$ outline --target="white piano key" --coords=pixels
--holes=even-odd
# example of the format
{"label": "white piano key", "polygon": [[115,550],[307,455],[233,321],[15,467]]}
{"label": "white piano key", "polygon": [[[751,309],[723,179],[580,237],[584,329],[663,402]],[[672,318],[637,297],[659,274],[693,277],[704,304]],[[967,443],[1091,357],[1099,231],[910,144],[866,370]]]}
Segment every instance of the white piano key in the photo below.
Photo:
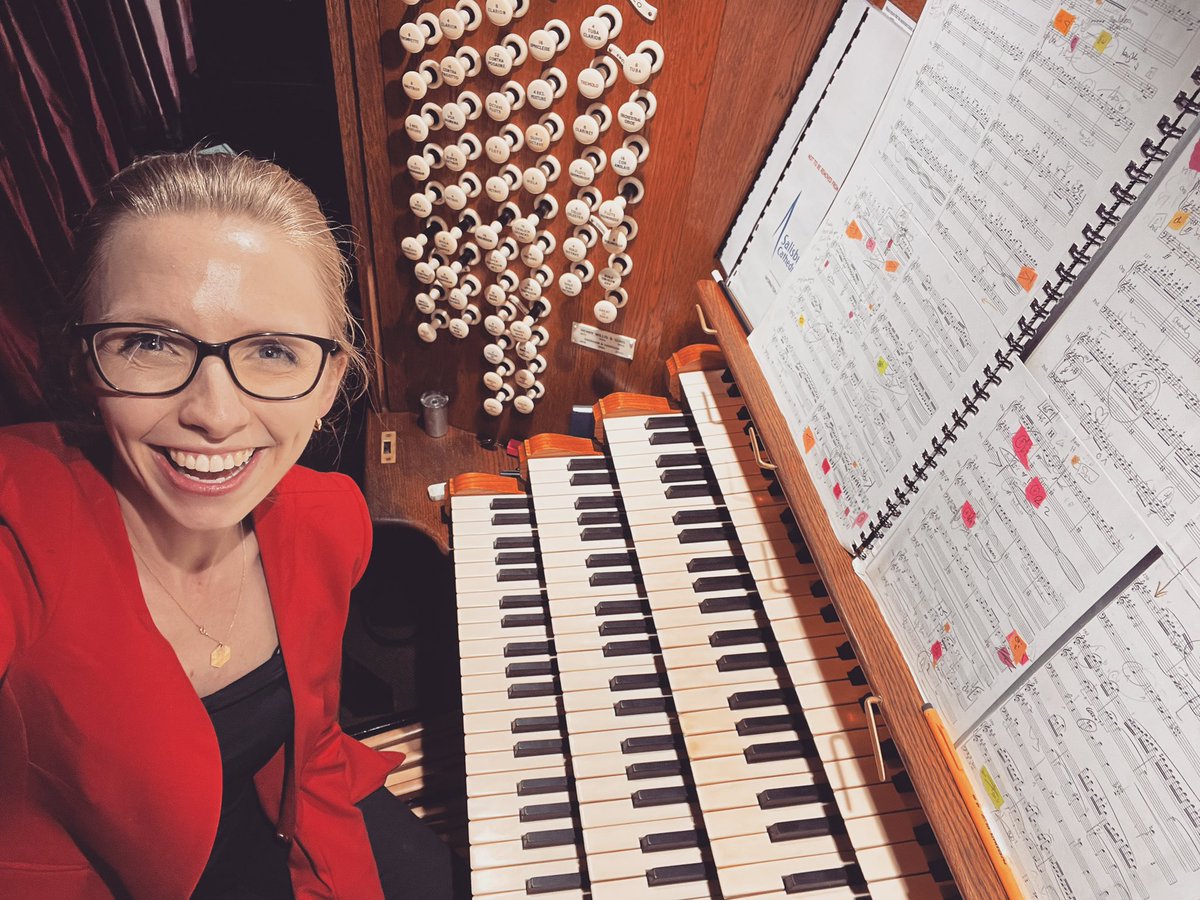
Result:
{"label": "white piano key", "polygon": [[664,749],[645,752],[627,754],[616,752],[593,754],[581,757],[573,757],[572,764],[576,777],[582,779],[600,777],[609,777],[626,774],[628,766],[638,763],[650,763],[679,760],[681,756],[677,749]]}
{"label": "white piano key", "polygon": [[[845,852],[845,839],[833,836],[820,836],[773,842],[765,829],[730,837],[711,837],[710,849],[719,874],[727,868],[774,861],[780,877],[794,871],[806,869],[806,857],[826,857]],[[822,817],[799,814],[796,819],[814,818],[826,821]]]}
{"label": "white piano key", "polygon": [[[517,795],[516,784],[519,779],[514,778],[511,791],[503,794],[496,794],[468,798],[468,814],[470,821],[499,818],[515,818],[519,816],[520,810],[534,803],[568,802],[570,798],[569,790],[533,795]],[[527,777],[522,774],[521,779]]]}
{"label": "white piano key", "polygon": [[595,778],[579,779],[573,783],[580,806],[598,802],[613,801],[628,797],[634,790],[684,786],[686,782],[682,774],[664,776],[655,778],[633,779],[623,774]]}
{"label": "white piano key", "polygon": [[639,900],[706,900],[720,896],[714,888],[706,884],[694,883],[648,886],[644,874],[637,877],[597,883],[592,890],[592,900],[630,900],[635,897]]}
{"label": "white piano key", "polygon": [[[720,884],[724,896],[730,900],[768,895],[783,891],[785,876],[794,873],[844,869],[854,863],[853,854],[848,850],[843,853],[829,853],[798,858],[790,863],[775,860],[763,862],[752,861],[744,865],[730,866],[719,871]],[[865,892],[851,888],[834,887],[827,889],[836,897],[862,897]],[[788,897],[808,898],[811,892],[805,891],[798,894],[784,894]],[[821,896],[825,891],[812,891],[813,896]]]}
{"label": "white piano key", "polygon": [[[568,844],[527,849],[523,847],[520,835],[506,840],[484,840],[469,830],[471,866],[473,870],[484,870],[516,865],[522,867],[543,863],[577,859],[578,849],[574,844]],[[572,828],[571,819],[548,822],[520,823],[523,834],[546,830],[538,827],[545,824],[555,828]],[[487,820],[487,824],[499,820]]]}
{"label": "white piano key", "polygon": [[873,848],[915,839],[919,827],[929,828],[922,810],[918,808],[850,819],[845,820],[847,835],[853,846],[858,850]]}
{"label": "white piano key", "polygon": [[518,770],[476,774],[466,779],[468,802],[473,798],[480,798],[498,795],[516,794],[520,782],[533,778],[547,778],[566,777],[568,770],[565,758],[559,757],[557,761],[550,760],[535,772]]}
{"label": "white piano key", "polygon": [[645,825],[653,823],[666,817],[681,815],[681,811],[690,809],[689,801],[678,802],[655,806],[636,807],[629,798],[581,805],[579,813],[584,832],[592,828],[617,825],[637,826],[643,831]]}
{"label": "white piano key", "polygon": [[580,867],[577,859],[571,859],[525,865],[516,864],[499,868],[491,868],[472,872],[471,877],[472,895],[477,898],[491,895],[525,891],[528,880],[539,877],[558,876],[579,873]]}
{"label": "white piano key", "polygon": [[528,774],[543,769],[560,769],[564,764],[564,754],[549,754],[537,756],[519,757],[515,756],[512,751],[497,751],[497,752],[469,755],[465,757],[465,765],[468,778],[478,775],[491,775],[502,773],[524,772]]}
{"label": "white piano key", "polygon": [[528,714],[534,714],[534,710],[545,710],[547,697],[509,697],[505,690],[486,693],[464,694],[462,703],[464,715],[469,716],[479,713],[514,710],[528,711]]}
{"label": "white piano key", "polygon": [[[628,879],[640,875],[644,876],[646,870],[658,866],[668,866],[698,864],[704,861],[703,851],[699,848],[690,848],[651,853],[646,853],[636,846],[628,850],[621,852],[588,855],[588,874],[593,885],[607,881]],[[658,896],[648,887],[644,887],[645,896]]]}

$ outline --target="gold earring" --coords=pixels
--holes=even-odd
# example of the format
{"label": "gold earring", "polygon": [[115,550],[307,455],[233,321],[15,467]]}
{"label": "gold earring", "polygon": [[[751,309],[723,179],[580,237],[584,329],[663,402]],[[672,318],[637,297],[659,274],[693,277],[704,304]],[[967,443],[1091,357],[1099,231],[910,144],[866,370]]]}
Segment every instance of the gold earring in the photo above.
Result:
{"label": "gold earring", "polygon": [[320,431],[323,425],[323,420],[320,416],[315,421],[313,428],[314,432]]}

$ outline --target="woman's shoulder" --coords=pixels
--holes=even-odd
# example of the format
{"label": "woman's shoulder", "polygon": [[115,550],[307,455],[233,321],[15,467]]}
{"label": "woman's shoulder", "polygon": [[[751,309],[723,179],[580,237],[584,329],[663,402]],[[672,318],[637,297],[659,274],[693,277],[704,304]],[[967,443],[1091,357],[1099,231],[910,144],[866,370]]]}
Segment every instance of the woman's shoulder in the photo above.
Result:
{"label": "woman's shoulder", "polygon": [[78,490],[82,481],[94,480],[99,473],[98,467],[105,465],[107,441],[102,428],[46,422],[0,427],[0,483],[4,488],[27,487],[43,491],[61,489]]}

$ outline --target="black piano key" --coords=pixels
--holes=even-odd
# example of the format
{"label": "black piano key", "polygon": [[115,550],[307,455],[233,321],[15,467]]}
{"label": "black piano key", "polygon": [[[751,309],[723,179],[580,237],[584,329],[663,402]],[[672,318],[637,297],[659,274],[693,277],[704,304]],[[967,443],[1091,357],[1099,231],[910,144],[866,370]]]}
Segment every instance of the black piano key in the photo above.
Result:
{"label": "black piano key", "polygon": [[796,759],[802,759],[813,755],[813,746],[810,740],[790,740],[778,742],[755,744],[748,747],[743,751],[743,756],[750,765],[755,763]]}
{"label": "black piano key", "polygon": [[519,820],[523,822],[544,821],[552,819],[569,817],[572,813],[572,804],[568,802],[553,802],[555,803],[533,804],[523,807],[519,811]]}
{"label": "black piano key", "polygon": [[575,829],[555,829],[543,831],[530,832],[522,836],[522,848],[528,850],[559,846],[567,846],[575,844],[578,836]]}
{"label": "black piano key", "polygon": [[574,500],[574,509],[580,510],[617,509],[620,505],[617,495],[598,495],[596,496],[589,496],[579,497]]}
{"label": "black piano key", "polygon": [[828,604],[820,609],[819,612],[824,622],[833,622],[840,621],[840,618],[835,607],[831,604]]}
{"label": "black piano key", "polygon": [[648,886],[671,885],[703,881],[707,880],[707,870],[703,863],[688,864],[658,867],[646,870],[646,878]]}
{"label": "black piano key", "polygon": [[623,551],[621,552],[599,553],[589,554],[585,560],[585,568],[599,568],[619,566],[632,566],[636,560],[632,551]]}
{"label": "black piano key", "polygon": [[762,644],[772,640],[773,636],[769,629],[761,628],[741,628],[739,629],[728,629],[715,632],[709,635],[709,645],[713,647],[735,646],[749,644]]}
{"label": "black piano key", "polygon": [[702,614],[713,614],[727,612],[758,609],[761,605],[761,601],[757,594],[747,594],[737,596],[706,598],[697,605]]}
{"label": "black piano key", "polygon": [[652,416],[647,419],[644,424],[645,430],[650,431],[669,429],[688,428],[688,419],[680,413],[675,415],[668,415]]}
{"label": "black piano key", "polygon": [[725,672],[742,671],[756,669],[782,667],[782,662],[778,655],[769,651],[758,651],[740,654],[727,654],[720,657],[717,662],[718,671]]}
{"label": "black piano key", "polygon": [[772,823],[767,829],[768,837],[773,843],[839,834],[844,831],[837,819],[832,820],[826,817]]}
{"label": "black piano key", "polygon": [[728,707],[734,711],[782,705],[798,705],[798,700],[794,691],[786,688],[744,691],[737,691],[728,697]]}
{"label": "black piano key", "polygon": [[929,868],[930,876],[935,882],[944,883],[953,881],[953,875],[947,862],[943,859],[938,859],[929,862]]}
{"label": "black piano key", "polygon": [[672,515],[672,523],[676,525],[693,525],[717,523],[728,523],[728,511],[723,507],[679,510]]}
{"label": "black piano key", "polygon": [[564,776],[548,777],[524,779],[518,782],[517,789],[517,796],[531,796],[552,793],[564,793],[569,790],[570,782],[568,778]]}
{"label": "black piano key", "polygon": [[497,582],[528,581],[537,581],[539,577],[539,572],[537,566],[529,568],[507,568],[497,570],[496,577]]}
{"label": "black piano key", "polygon": [[745,557],[740,555],[723,555],[725,556],[699,557],[688,561],[686,568],[689,573],[737,570],[744,572],[748,569],[748,563]]}
{"label": "black piano key", "polygon": [[631,755],[639,753],[654,752],[679,749],[679,740],[675,735],[669,733],[661,735],[657,735],[633,737],[622,739],[621,748],[623,754]]}
{"label": "black piano key", "polygon": [[651,697],[620,700],[613,703],[614,713],[618,716],[627,716],[669,712],[671,707],[670,699],[666,697]]}
{"label": "black piano key", "polygon": [[552,654],[552,646],[550,641],[524,641],[522,642],[511,642],[504,647],[503,656],[507,658],[536,655],[541,656],[547,656]]}
{"label": "black piano key", "polygon": [[915,790],[912,784],[910,777],[906,771],[900,771],[891,778],[891,782],[896,791],[901,794],[914,793]]}
{"label": "black piano key", "polygon": [[492,516],[490,523],[497,526],[502,525],[528,525],[532,524],[532,520],[531,513],[498,513]]}
{"label": "black piano key", "polygon": [[625,584],[637,584],[640,579],[639,573],[632,570],[613,570],[592,573],[588,579],[588,584],[593,587],[604,586],[613,586]]}
{"label": "black piano key", "polygon": [[493,498],[489,503],[489,509],[493,511],[500,510],[527,510],[529,507],[529,499],[527,495],[514,495]]}
{"label": "black piano key", "polygon": [[914,831],[914,837],[918,844],[925,847],[936,845],[937,841],[930,824],[925,821],[915,826]]}
{"label": "black piano key", "polygon": [[737,420],[749,422],[750,420],[750,414],[748,409],[744,405],[737,410],[736,415]]}
{"label": "black piano key", "polygon": [[552,680],[544,682],[525,682],[509,685],[507,689],[507,696],[511,699],[552,696],[558,694],[559,690],[556,682]]}
{"label": "black piano key", "polygon": [[796,718],[787,714],[743,718],[735,723],[737,733],[741,736],[750,736],[795,730],[799,727]]}
{"label": "black piano key", "polygon": [[566,874],[543,875],[535,876],[526,880],[526,893],[532,895],[577,890],[581,890],[583,886],[583,876],[579,873],[564,873]]}
{"label": "black piano key", "polygon": [[839,659],[846,660],[856,659],[856,655],[850,642],[846,641],[841,644],[837,649],[837,655]]}
{"label": "black piano key", "polygon": [[609,680],[610,691],[638,690],[659,688],[667,691],[667,682],[665,676],[660,673],[646,673],[628,674],[612,676]]}
{"label": "black piano key", "polygon": [[700,483],[676,484],[670,486],[664,492],[664,497],[669,500],[673,499],[703,497],[712,497],[714,493],[714,488],[710,486],[708,482]]}
{"label": "black piano key", "polygon": [[619,511],[611,510],[605,511],[589,511],[580,513],[576,519],[577,526],[619,525],[623,521]]}
{"label": "black piano key", "polygon": [[560,755],[564,753],[565,741],[561,738],[517,741],[513,748],[514,757],[521,758],[536,756],[556,754]]}
{"label": "black piano key", "polygon": [[660,469],[696,466],[702,466],[706,459],[706,455],[700,452],[690,453],[662,454],[655,461],[655,466]]}
{"label": "black piano key", "polygon": [[701,847],[701,836],[699,831],[695,830],[685,831],[664,832],[640,836],[639,845],[642,852],[647,853]]}
{"label": "black piano key", "polygon": [[638,780],[665,777],[678,776],[682,774],[682,764],[679,759],[648,762],[641,762],[628,765],[625,770],[628,780]]}
{"label": "black piano key", "polygon": [[858,686],[866,686],[868,683],[864,672],[860,666],[856,666],[849,672],[847,677],[851,684]]}
{"label": "black piano key", "polygon": [[614,641],[606,643],[602,646],[602,654],[606,657],[620,657],[629,656],[652,655],[658,652],[657,642],[651,638],[646,640]]}
{"label": "black piano key", "polygon": [[569,485],[576,486],[607,485],[612,483],[612,476],[608,471],[602,472],[589,472],[577,473],[570,476]]}
{"label": "black piano key", "polygon": [[494,538],[492,546],[495,550],[511,549],[519,549],[534,548],[536,545],[536,539],[531,535],[526,536],[516,535],[505,535]]}
{"label": "black piano key", "polygon": [[641,598],[627,600],[607,600],[598,602],[594,609],[595,616],[628,615],[650,615],[650,609],[647,601]]}
{"label": "black piano key", "polygon": [[545,599],[539,594],[525,594],[521,595],[505,595],[500,598],[498,605],[500,609],[511,609],[537,607],[544,607]]}
{"label": "black piano key", "polygon": [[510,678],[545,676],[554,676],[557,672],[556,664],[552,659],[526,662],[510,663],[505,666],[505,677]]}
{"label": "black piano key", "polygon": [[756,585],[753,577],[748,574],[736,574],[738,575],[708,576],[695,579],[692,584],[693,591],[697,593],[707,593],[730,590],[754,590]]}
{"label": "black piano key", "polygon": [[795,894],[818,890],[825,890],[845,886],[866,888],[861,870],[855,863],[842,867],[789,874],[783,878],[784,893]]}
{"label": "black piano key", "polygon": [[684,544],[722,541],[731,542],[737,540],[737,533],[730,522],[720,526],[704,528],[687,528],[680,531],[677,536],[679,543]]}
{"label": "black piano key", "polygon": [[651,634],[651,621],[645,618],[628,620],[614,620],[601,623],[598,629],[599,636],[614,636],[636,634]]}
{"label": "black piano key", "polygon": [[626,534],[623,527],[605,526],[599,526],[597,527],[587,527],[582,530],[580,534],[580,541],[586,541],[618,540],[625,538]]}
{"label": "black piano key", "polygon": [[756,794],[759,807],[764,810],[769,810],[818,803],[828,803],[834,800],[833,792],[828,785],[800,785],[791,787],[766,789]]}
{"label": "black piano key", "polygon": [[675,484],[691,482],[707,482],[707,474],[705,469],[698,467],[667,469],[660,473],[660,482],[666,484]]}
{"label": "black piano key", "polygon": [[531,551],[529,552],[502,552],[497,554],[494,560],[496,566],[534,564],[538,563],[538,556],[536,552]]}
{"label": "black piano key", "polygon": [[530,627],[540,625],[545,625],[546,621],[546,617],[544,613],[509,614],[502,617],[500,623],[502,628]]}
{"label": "black piano key", "polygon": [[564,721],[558,716],[527,716],[514,719],[510,727],[511,733],[518,734],[551,731],[562,732]]}
{"label": "black piano key", "polygon": [[[721,370],[719,377],[722,383],[731,387],[735,386],[734,376],[731,369],[727,368]],[[734,396],[731,393],[730,396]]]}
{"label": "black piano key", "polygon": [[881,742],[880,747],[881,753],[885,760],[894,761],[899,762],[899,754],[893,739],[888,738]]}
{"label": "black piano key", "polygon": [[631,795],[632,804],[634,808],[641,808],[688,803],[691,798],[687,786],[674,786],[664,788],[642,789],[634,791]]}
{"label": "black piano key", "polygon": [[699,443],[690,431],[659,431],[651,435],[648,441],[649,445],[658,446],[685,444],[689,444],[694,446]]}
{"label": "black piano key", "polygon": [[829,596],[827,588],[822,580],[816,580],[810,584],[810,590],[813,597],[824,598]]}
{"label": "black piano key", "polygon": [[590,457],[577,457],[569,459],[566,465],[567,471],[572,472],[606,470],[610,468],[608,458],[602,455]]}

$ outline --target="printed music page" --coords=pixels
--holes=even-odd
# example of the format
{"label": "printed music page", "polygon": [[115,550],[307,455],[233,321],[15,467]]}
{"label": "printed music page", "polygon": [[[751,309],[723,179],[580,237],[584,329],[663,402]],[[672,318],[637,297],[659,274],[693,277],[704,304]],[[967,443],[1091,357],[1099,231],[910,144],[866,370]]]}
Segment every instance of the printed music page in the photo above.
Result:
{"label": "printed music page", "polygon": [[1036,378],[1088,441],[1096,459],[1161,541],[1182,520],[1200,517],[1200,139],[1179,144],[1180,155],[1117,241],[1032,353],[1028,363]]}
{"label": "printed music page", "polygon": [[1001,33],[977,48],[981,61],[1002,57],[1007,67],[1016,54],[1007,52],[1006,40],[1024,42],[1031,29],[1038,35],[1033,51],[1016,70],[1011,88],[986,92],[986,117],[979,121],[982,137],[956,187],[950,192],[931,232],[945,256],[958,262],[962,274],[1002,332],[1011,330],[1044,282],[1057,282],[1055,270],[1100,205],[1110,203],[1113,182],[1128,183],[1125,167],[1131,161],[1142,163],[1141,146],[1146,137],[1158,137],[1156,124],[1163,114],[1175,114],[1174,97],[1189,81],[1200,55],[1200,11],[1194,4],[1155,0],[1097,3],[1093,0],[1052,0],[1031,11],[1028,4],[975,3],[950,5],[964,20],[1005,6]]}
{"label": "printed music page", "polygon": [[859,164],[800,261],[786,294],[749,339],[792,431],[839,540],[849,548],[931,443],[1002,342],[984,311],[876,169]]}
{"label": "printed music page", "polygon": [[977,406],[919,490],[872,549],[864,573],[922,693],[937,708],[955,741],[1102,597],[1122,580],[1152,548],[1154,539],[1104,474],[1050,399],[1019,361]]}
{"label": "printed music page", "polygon": [[[1028,900],[1056,900],[1063,897],[1196,898],[1200,861],[1200,663],[1195,645],[1200,638],[1200,578],[1168,555],[1159,559],[1077,633],[1009,699],[971,731],[959,749],[991,828],[1003,846]],[[1200,555],[1194,524],[1173,543],[1176,553],[1193,561]]]}

